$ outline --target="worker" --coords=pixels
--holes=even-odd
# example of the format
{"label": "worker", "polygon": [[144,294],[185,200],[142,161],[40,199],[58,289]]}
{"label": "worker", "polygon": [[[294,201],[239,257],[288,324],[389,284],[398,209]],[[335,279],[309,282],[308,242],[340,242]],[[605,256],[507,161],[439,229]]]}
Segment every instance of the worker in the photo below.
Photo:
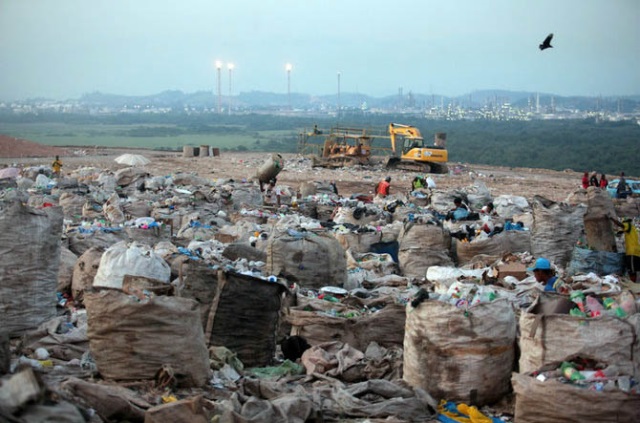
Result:
{"label": "worker", "polygon": [[412,184],[412,190],[415,190],[423,188],[426,186],[426,181],[422,178],[419,176],[417,176],[413,179]]}
{"label": "worker", "polygon": [[480,212],[482,215],[493,216],[497,216],[497,212],[495,210],[494,204],[491,202],[489,202],[482,208]]}
{"label": "worker", "polygon": [[445,220],[452,220],[456,221],[458,220],[462,220],[468,217],[470,212],[468,206],[463,203],[461,198],[457,197],[454,200],[454,207],[447,214]]}
{"label": "worker", "polygon": [[618,184],[616,190],[616,197],[620,199],[626,199],[629,194],[631,193],[627,183],[626,182],[625,176],[624,172],[621,172]]}
{"label": "worker", "polygon": [[545,258],[537,258],[533,267],[526,269],[530,271],[533,271],[536,281],[543,284],[545,292],[558,292],[565,291],[562,281],[557,278],[549,260]]}
{"label": "worker", "polygon": [[260,188],[261,192],[265,192],[265,185],[267,191],[271,189],[275,186],[277,182],[277,178],[274,177],[266,181],[259,180]]}
{"label": "worker", "polygon": [[582,183],[582,187],[583,189],[587,189],[589,186],[589,177],[588,172],[584,172],[581,182]]}
{"label": "worker", "polygon": [[59,177],[60,175],[61,169],[63,166],[62,161],[60,160],[58,154],[57,156],[56,154],[55,159],[52,164],[53,176],[55,177]]}
{"label": "worker", "polygon": [[387,176],[386,178],[378,183],[375,189],[376,196],[377,195],[381,197],[385,197],[389,195],[390,193],[390,185],[391,177]]}
{"label": "worker", "polygon": [[621,232],[624,234],[625,248],[625,265],[631,281],[637,284],[637,274],[640,270],[640,247],[637,230],[631,218],[626,218],[621,222],[610,216],[610,220],[617,226],[621,228]]}
{"label": "worker", "polygon": [[276,178],[272,178],[269,182],[269,184],[266,190],[265,197],[265,203],[270,204],[274,204],[280,207],[281,203],[281,195],[282,193],[280,188],[275,186],[277,182]]}

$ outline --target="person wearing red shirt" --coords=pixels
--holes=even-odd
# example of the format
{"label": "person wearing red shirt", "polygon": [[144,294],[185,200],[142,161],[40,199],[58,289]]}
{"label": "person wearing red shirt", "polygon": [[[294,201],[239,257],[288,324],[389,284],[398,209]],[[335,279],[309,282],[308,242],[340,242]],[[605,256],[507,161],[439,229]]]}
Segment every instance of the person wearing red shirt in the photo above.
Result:
{"label": "person wearing red shirt", "polygon": [[605,173],[601,174],[600,184],[600,188],[606,188],[608,185],[608,180],[606,178]]}
{"label": "person wearing red shirt", "polygon": [[391,178],[388,175],[384,180],[379,182],[376,187],[376,194],[382,197],[385,197],[389,195]]}

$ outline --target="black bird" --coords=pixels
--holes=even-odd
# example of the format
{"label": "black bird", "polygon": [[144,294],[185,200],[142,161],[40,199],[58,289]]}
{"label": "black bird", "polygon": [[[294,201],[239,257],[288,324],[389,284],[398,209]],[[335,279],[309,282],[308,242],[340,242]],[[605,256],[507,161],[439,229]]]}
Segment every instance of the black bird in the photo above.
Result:
{"label": "black bird", "polygon": [[550,33],[545,39],[542,44],[539,45],[539,49],[542,50],[549,48],[553,48],[552,44],[551,46],[551,41],[553,37],[553,33]]}

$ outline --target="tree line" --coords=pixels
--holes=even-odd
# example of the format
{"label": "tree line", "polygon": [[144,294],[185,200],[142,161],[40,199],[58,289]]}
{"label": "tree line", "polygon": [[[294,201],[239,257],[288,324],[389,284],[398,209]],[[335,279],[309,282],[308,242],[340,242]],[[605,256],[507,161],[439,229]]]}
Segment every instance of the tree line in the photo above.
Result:
{"label": "tree line", "polygon": [[[137,137],[171,137],[186,134],[208,134],[212,136],[235,134],[248,136],[253,140],[251,144],[238,144],[235,149],[260,151],[296,152],[299,132],[312,129],[314,125],[326,130],[336,126],[385,130],[390,122],[401,123],[418,127],[427,142],[432,140],[436,132],[446,132],[450,162],[517,167],[546,168],[554,170],[595,171],[615,176],[622,170],[628,175],[640,175],[640,163],[637,152],[640,140],[640,125],[632,121],[598,121],[594,119],[572,120],[496,121],[433,120],[413,115],[374,114],[356,113],[334,117],[297,117],[261,114],[228,115],[173,113],[153,115],[118,114],[106,116],[79,114],[43,113],[22,115],[0,114],[0,123],[64,123],[70,125],[130,125],[116,133]],[[267,131],[279,131],[277,135],[269,135]]]}

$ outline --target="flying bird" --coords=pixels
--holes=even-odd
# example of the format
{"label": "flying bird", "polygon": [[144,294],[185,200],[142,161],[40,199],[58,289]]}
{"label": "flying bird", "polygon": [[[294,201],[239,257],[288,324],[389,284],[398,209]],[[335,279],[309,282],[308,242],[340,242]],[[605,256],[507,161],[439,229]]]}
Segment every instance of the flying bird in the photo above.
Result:
{"label": "flying bird", "polygon": [[544,50],[548,48],[553,48],[552,44],[551,46],[551,41],[553,37],[553,33],[550,33],[545,39],[542,44],[539,45],[539,49],[542,50]]}

